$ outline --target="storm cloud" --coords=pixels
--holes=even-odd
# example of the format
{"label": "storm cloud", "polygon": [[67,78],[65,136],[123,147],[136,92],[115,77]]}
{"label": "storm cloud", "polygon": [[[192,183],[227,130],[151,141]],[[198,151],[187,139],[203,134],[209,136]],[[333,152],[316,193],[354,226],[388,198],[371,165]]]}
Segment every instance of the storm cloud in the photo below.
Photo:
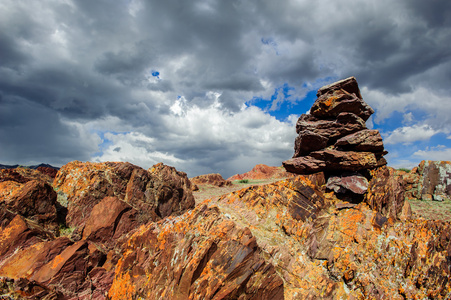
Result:
{"label": "storm cloud", "polygon": [[[0,163],[23,164],[43,162],[60,165],[72,160],[124,160],[147,168],[161,160],[193,175],[220,171],[225,177],[248,170],[257,163],[278,165],[293,154],[294,123],[298,115],[308,110],[312,103],[307,93],[338,79],[354,75],[361,86],[364,99],[377,110],[372,120],[391,144],[421,141],[412,151],[412,163],[424,153],[449,153],[451,129],[450,83],[451,79],[451,3],[445,0],[361,1],[224,1],[214,0],[190,1],[170,0],[166,1],[124,0],[117,1],[47,0],[30,2],[3,0],[0,7]],[[433,152],[429,140],[436,134],[444,136],[442,145]],[[275,113],[284,103],[299,109],[283,113],[283,117]],[[274,93],[282,87],[289,87],[289,95]],[[426,134],[416,137],[416,128],[427,129]],[[387,121],[395,115],[402,121],[395,123]],[[391,163],[397,164],[395,154]]]}

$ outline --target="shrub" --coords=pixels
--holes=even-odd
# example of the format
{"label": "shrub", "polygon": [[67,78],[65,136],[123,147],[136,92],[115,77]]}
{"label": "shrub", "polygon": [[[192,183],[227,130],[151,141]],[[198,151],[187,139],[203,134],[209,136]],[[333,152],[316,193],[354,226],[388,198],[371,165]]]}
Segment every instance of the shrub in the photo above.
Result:
{"label": "shrub", "polygon": [[242,179],[237,182],[239,183],[245,183],[243,184],[249,183],[249,180],[247,179]]}

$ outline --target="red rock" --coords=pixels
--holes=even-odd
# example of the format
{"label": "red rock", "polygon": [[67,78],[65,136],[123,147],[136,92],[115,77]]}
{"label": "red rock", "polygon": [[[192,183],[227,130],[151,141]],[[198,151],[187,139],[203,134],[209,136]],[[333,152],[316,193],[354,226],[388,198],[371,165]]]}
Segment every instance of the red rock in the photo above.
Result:
{"label": "red rock", "polygon": [[376,152],[380,152],[384,150],[382,138],[378,130],[364,130],[348,135],[339,139],[335,144],[335,146],[341,149],[356,151]]}
{"label": "red rock", "polygon": [[55,178],[58,171],[59,170],[54,168],[41,166],[36,169],[36,170],[46,175],[47,175],[52,178]]}
{"label": "red rock", "polygon": [[312,151],[316,151],[327,147],[327,144],[329,139],[319,134],[306,130],[305,131],[301,131],[295,141],[295,152],[293,157],[297,157],[311,153]]}
{"label": "red rock", "polygon": [[282,167],[268,166],[264,164],[257,164],[251,171],[241,174],[237,174],[227,179],[230,181],[246,179],[255,180],[278,179],[290,177],[294,175],[288,172]]}
{"label": "red rock", "polygon": [[123,251],[124,255],[118,263],[114,281],[108,293],[109,299],[131,299],[137,297],[152,299],[283,299],[283,280],[277,275],[273,266],[265,262],[261,255],[261,251],[249,229],[238,228],[235,224],[220,214],[217,208],[208,208],[204,206],[198,206],[195,210],[178,217],[170,217],[158,223],[153,223],[141,228],[131,237]]}
{"label": "red rock", "polygon": [[356,171],[366,169],[372,169],[386,164],[386,160],[378,160],[373,152],[360,152],[350,151],[344,152],[331,149],[322,150],[313,152],[308,156],[293,158],[283,162],[283,165],[288,171],[299,174],[307,174],[315,172],[328,171]]}
{"label": "red rock", "polygon": [[232,182],[229,180],[225,180],[220,174],[216,173],[217,174],[211,174],[201,175],[194,177],[190,179],[191,183],[191,184],[198,185],[211,185],[219,187],[226,186],[231,186]]}
{"label": "red rock", "polygon": [[398,180],[394,175],[396,171],[392,168],[384,166],[371,171],[372,178],[369,184],[368,192],[365,197],[365,202],[374,210],[381,213],[382,215],[396,219],[399,217],[402,212],[405,202],[403,181]]}
{"label": "red rock", "polygon": [[10,210],[27,218],[35,221],[41,224],[56,227],[57,225],[57,204],[56,200],[57,196],[52,187],[46,183],[40,181],[32,180],[25,183],[17,193],[7,201],[7,206]]}
{"label": "red rock", "polygon": [[190,208],[194,207],[194,198],[191,191],[191,185],[185,173],[177,171],[173,168],[162,164],[157,164],[148,171],[128,163],[83,163],[75,161],[63,166],[59,171],[54,181],[54,186],[58,193],[59,202],[69,210],[66,219],[68,226],[79,226],[84,224],[94,206],[106,197],[115,196],[131,205],[137,209],[142,223],[152,220],[158,220],[172,214],[179,214]]}
{"label": "red rock", "polygon": [[319,119],[311,115],[301,115],[297,122],[296,127],[296,131],[299,135],[303,132],[311,132],[322,136],[328,139],[327,145],[333,145],[337,139],[364,129],[366,129],[366,124],[361,118],[356,115],[352,113],[343,112],[338,116],[336,120],[325,120]]}
{"label": "red rock", "polygon": [[322,118],[334,118],[342,112],[351,112],[357,115],[366,121],[375,111],[362,100],[362,97],[356,80],[353,76],[348,78],[323,87],[318,90],[317,95],[318,98],[313,105],[310,111],[312,115]]}
{"label": "red rock", "polygon": [[359,174],[351,174],[353,175],[332,176],[328,179],[326,188],[333,190],[337,193],[345,193],[349,191],[353,193],[362,195],[366,193],[368,188],[368,180],[363,176]]}
{"label": "red rock", "polygon": [[135,219],[137,214],[131,206],[115,197],[106,197],[93,208],[84,228],[82,237],[87,240],[91,240],[105,245],[107,244],[114,245],[121,236],[126,234],[134,229],[138,226],[138,222]]}

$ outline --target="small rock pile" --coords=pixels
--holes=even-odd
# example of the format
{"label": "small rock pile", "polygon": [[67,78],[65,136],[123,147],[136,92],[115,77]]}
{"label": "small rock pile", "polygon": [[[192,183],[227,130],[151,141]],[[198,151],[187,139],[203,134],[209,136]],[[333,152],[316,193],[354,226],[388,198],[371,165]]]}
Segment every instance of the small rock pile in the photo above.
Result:
{"label": "small rock pile", "polygon": [[361,174],[363,170],[373,169],[387,164],[383,156],[388,153],[384,150],[382,138],[378,130],[367,129],[365,122],[375,112],[368,104],[363,101],[357,82],[353,76],[318,89],[317,99],[311,108],[309,114],[302,114],[298,120],[296,126],[297,137],[295,141],[295,152],[293,158],[283,162],[283,165],[287,171],[299,174],[310,174],[323,171],[328,179],[327,187],[337,192],[350,191],[357,194],[364,194],[368,186],[368,180]]}

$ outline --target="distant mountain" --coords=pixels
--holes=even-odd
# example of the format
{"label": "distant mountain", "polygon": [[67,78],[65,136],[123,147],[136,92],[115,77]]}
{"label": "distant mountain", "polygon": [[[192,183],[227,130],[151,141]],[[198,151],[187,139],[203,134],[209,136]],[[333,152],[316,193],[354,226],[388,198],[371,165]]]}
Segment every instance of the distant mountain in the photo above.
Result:
{"label": "distant mountain", "polygon": [[54,170],[58,170],[60,169],[59,167],[55,167],[49,164],[46,164],[42,163],[38,165],[24,166],[16,164],[17,165],[6,165],[0,164],[0,169],[14,169],[19,167],[23,167],[32,169],[36,169],[40,167],[49,168],[56,169]]}

